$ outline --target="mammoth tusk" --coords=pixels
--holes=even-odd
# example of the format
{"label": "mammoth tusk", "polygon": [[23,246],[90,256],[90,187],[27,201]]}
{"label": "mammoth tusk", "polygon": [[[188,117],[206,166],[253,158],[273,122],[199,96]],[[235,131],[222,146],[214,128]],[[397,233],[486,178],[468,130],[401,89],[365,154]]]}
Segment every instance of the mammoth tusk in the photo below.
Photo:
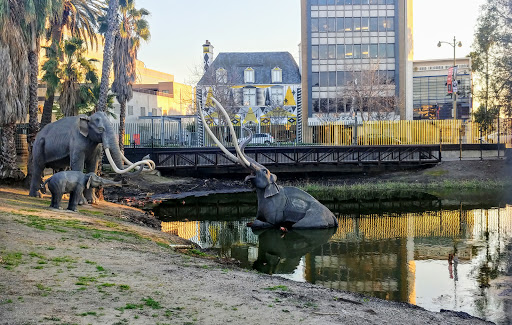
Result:
{"label": "mammoth tusk", "polygon": [[251,164],[245,157],[241,152],[235,132],[232,124],[230,120],[229,116],[223,107],[215,98],[211,97],[211,98],[217,107],[219,108],[226,119],[227,120],[231,135],[232,135],[233,139],[233,144],[238,155],[239,160],[240,160],[245,167],[250,168]]}
{"label": "mammoth tusk", "polygon": [[136,163],[132,164],[123,170],[119,169],[113,160],[111,155],[110,152],[109,148],[105,148],[105,152],[108,160],[112,167],[116,173],[123,174],[128,172],[132,169],[144,164],[148,165],[151,169],[152,165],[148,160],[140,161]]}
{"label": "mammoth tusk", "polygon": [[[143,160],[140,161],[145,162],[149,163],[149,167],[148,169],[144,169],[144,171],[150,171],[156,169],[156,166],[153,160],[147,159]],[[133,165],[133,163],[127,159],[123,154],[122,157],[123,161],[129,165]],[[140,166],[139,168],[141,168]]]}
{"label": "mammoth tusk", "polygon": [[228,159],[235,163],[240,163],[240,159],[239,159],[225,148],[216,137],[211,130],[207,124],[204,118],[204,116],[201,108],[198,108],[200,114],[201,120],[207,132],[210,136],[212,139],[226,155]]}

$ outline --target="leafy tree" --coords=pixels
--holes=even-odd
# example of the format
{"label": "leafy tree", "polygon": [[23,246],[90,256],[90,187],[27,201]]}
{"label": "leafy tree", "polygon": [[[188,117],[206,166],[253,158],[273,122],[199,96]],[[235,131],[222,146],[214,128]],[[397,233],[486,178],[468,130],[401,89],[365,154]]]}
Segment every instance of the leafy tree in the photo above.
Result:
{"label": "leafy tree", "polygon": [[63,67],[59,69],[61,82],[59,102],[61,111],[64,116],[73,116],[78,115],[80,109],[86,110],[96,102],[97,98],[93,91],[94,87],[98,85],[98,77],[95,68],[91,62],[96,60],[87,60],[84,56],[86,50],[83,46],[84,41],[78,38],[74,37],[65,41],[64,46],[65,59],[63,63]]}
{"label": "leafy tree", "polygon": [[499,115],[499,109],[495,107],[493,108],[489,108],[489,109],[484,105],[483,104],[479,106],[477,110],[473,112],[473,117],[475,122],[479,123],[482,128],[482,130],[485,134],[488,130],[491,130]]}
{"label": "leafy tree", "polygon": [[63,58],[64,53],[62,49],[62,45],[64,30],[67,30],[73,36],[86,41],[85,46],[87,47],[88,43],[93,47],[97,42],[96,32],[97,26],[97,19],[101,15],[101,11],[105,4],[104,0],[56,0],[61,2],[61,6],[49,18],[49,25],[46,36],[47,40],[51,41],[51,45],[47,49],[46,56],[48,60],[46,64],[45,75],[43,79],[46,83],[47,88],[46,95],[41,122],[41,128],[51,122],[52,114],[55,98],[55,94],[60,85],[60,79],[57,75],[57,70],[59,63]]}
{"label": "leafy tree", "polygon": [[[136,79],[136,68],[137,54],[141,40],[148,41],[150,37],[149,25],[145,17],[150,13],[145,9],[135,9],[135,0],[121,0],[119,8],[120,14],[120,25],[115,37],[114,46],[114,58],[113,62],[114,76],[114,80],[112,84],[112,92],[114,92],[120,105],[119,145],[122,152],[124,149],[125,119],[126,113],[126,104],[133,96],[132,87]],[[103,25],[100,31],[107,28]]]}
{"label": "leafy tree", "polygon": [[0,126],[2,126],[0,166],[0,179],[10,179],[21,180],[25,176],[21,170],[16,166],[16,155],[15,140],[16,122],[26,118],[28,103],[29,67],[28,56],[28,44],[27,39],[24,35],[24,28],[27,23],[25,1],[21,0],[13,0],[9,1],[1,1],[0,6],[0,57],[0,85]]}

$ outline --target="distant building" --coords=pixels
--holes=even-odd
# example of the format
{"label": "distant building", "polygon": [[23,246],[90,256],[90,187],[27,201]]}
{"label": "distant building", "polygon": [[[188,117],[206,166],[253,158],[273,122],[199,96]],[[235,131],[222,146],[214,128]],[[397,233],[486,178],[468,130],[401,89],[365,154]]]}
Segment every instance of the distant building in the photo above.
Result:
{"label": "distant building", "polygon": [[[133,90],[133,98],[127,103],[126,122],[135,122],[141,117],[145,116],[176,115],[184,115],[188,114],[193,110],[194,104],[194,94],[191,86],[178,83],[174,81],[174,75],[167,73],[147,68],[144,62],[137,60],[136,65],[137,76]],[[97,47],[95,46],[89,47],[85,55],[87,59],[94,59],[93,63],[101,79],[101,74],[103,59],[103,44],[100,40]],[[38,88],[38,105],[41,112],[45,101],[46,89],[45,83],[41,83]],[[111,118],[112,122],[119,122],[120,105],[114,98],[114,112],[117,116],[117,119]],[[41,50],[40,65],[43,65],[46,60],[45,53]],[[110,77],[110,82],[112,82],[114,77],[112,71]],[[55,104],[57,104],[59,94],[56,94]]]}
{"label": "distant building", "polygon": [[394,119],[412,119],[412,0],[301,0],[302,8],[301,67],[302,73],[304,122],[316,120],[318,115],[326,114],[336,116],[343,120],[352,120],[355,114],[364,114],[367,110],[364,103],[355,103],[349,93],[351,88],[358,87],[362,89],[369,86],[364,74],[371,70],[381,81],[383,91],[373,97],[385,97],[395,102]]}
{"label": "distant building", "polygon": [[[239,53],[220,53],[207,68],[206,72],[197,84],[197,105],[208,112],[213,105],[209,97],[215,97],[234,117],[232,122],[236,125],[248,126],[257,132],[272,124],[289,125],[296,125],[301,116],[301,79],[298,66],[291,54],[287,52],[241,52]],[[208,55],[213,56],[211,43],[207,42],[209,51]],[[211,122],[217,116],[209,117]]]}
{"label": "distant building", "polygon": [[[453,66],[453,59],[442,59],[438,60],[428,60],[414,61],[413,94],[414,119],[453,119],[453,100],[452,96],[448,91],[447,81],[448,75],[448,69]],[[456,58],[457,70],[457,119],[469,119],[472,111],[472,99],[471,95],[472,87],[472,83],[471,62],[470,58]]]}

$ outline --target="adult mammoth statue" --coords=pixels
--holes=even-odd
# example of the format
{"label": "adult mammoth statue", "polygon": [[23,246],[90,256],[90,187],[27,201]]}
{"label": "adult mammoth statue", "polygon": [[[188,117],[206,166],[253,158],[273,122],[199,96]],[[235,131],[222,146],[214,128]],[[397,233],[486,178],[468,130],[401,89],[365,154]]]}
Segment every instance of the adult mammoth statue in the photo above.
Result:
{"label": "adult mammoth statue", "polygon": [[324,228],[337,227],[338,223],[336,218],[330,210],[309,194],[295,187],[283,186],[276,185],[277,176],[273,174],[266,168],[251,158],[246,156],[244,152],[244,148],[250,141],[252,137],[252,133],[249,129],[250,136],[239,146],[236,135],[228,114],[219,102],[214,98],[211,99],[220,110],[227,122],[236,152],[236,156],[226,149],[223,145],[215,136],[209,127],[205,120],[201,109],[199,110],[202,122],[209,135],[230,160],[243,166],[251,171],[251,175],[246,177],[246,181],[251,181],[256,190],[258,200],[257,219],[250,225],[253,229],[279,227],[302,229]]}
{"label": "adult mammoth statue", "polygon": [[[97,112],[89,116],[85,115],[66,117],[45,126],[37,135],[33,145],[32,160],[33,174],[30,187],[29,196],[38,196],[44,168],[63,169],[70,166],[72,171],[79,171],[96,172],[103,147],[108,160],[116,173],[126,173],[134,169],[138,172],[154,170],[155,166],[154,162],[148,159],[133,163],[126,159],[119,149],[118,138],[105,112]],[[91,188],[83,192],[88,202],[93,203],[97,201]],[[128,166],[124,167],[125,162]]]}

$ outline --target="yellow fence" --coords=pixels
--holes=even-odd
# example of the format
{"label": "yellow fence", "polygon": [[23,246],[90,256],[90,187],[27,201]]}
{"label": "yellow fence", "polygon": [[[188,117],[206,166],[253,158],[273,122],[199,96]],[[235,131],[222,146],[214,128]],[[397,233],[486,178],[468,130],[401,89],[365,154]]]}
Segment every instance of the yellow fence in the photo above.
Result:
{"label": "yellow fence", "polygon": [[490,130],[482,132],[479,124],[472,122],[463,122],[459,120],[416,120],[410,121],[400,120],[398,121],[375,121],[359,123],[356,131],[353,123],[324,123],[317,125],[310,125],[303,130],[303,143],[330,145],[394,145],[405,144],[409,145],[422,144],[453,144],[466,143],[470,144],[481,143],[503,143],[510,142],[510,137],[501,132],[499,137],[498,132]]}

